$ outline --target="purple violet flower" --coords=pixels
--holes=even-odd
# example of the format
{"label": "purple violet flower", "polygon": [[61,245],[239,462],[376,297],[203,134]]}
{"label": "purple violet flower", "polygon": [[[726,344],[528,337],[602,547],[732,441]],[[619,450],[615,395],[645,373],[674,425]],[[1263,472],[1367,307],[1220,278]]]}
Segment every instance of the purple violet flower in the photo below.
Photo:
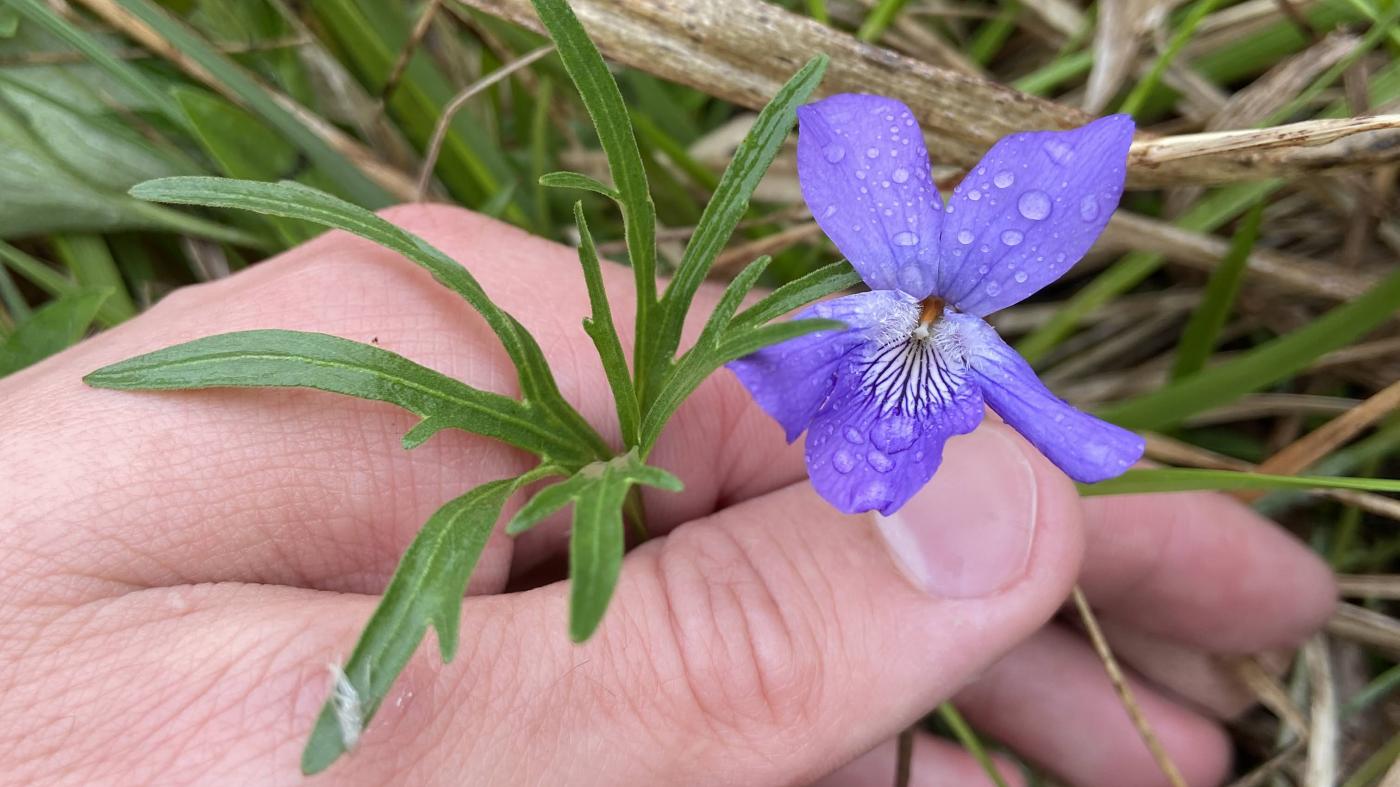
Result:
{"label": "purple violet flower", "polygon": [[1073,131],[1016,133],[999,140],[955,190],[946,209],[932,180],[923,137],[909,109],[899,101],[875,95],[841,94],[800,108],[797,164],[803,196],[819,224],[872,290],[816,304],[796,315],[842,320],[847,330],[818,332],[769,347],[729,364],[759,404],[783,426],[790,442],[806,431],[805,455],[811,481],[819,493],[841,511],[894,513],[935,474],[947,439],[974,430],[989,406],[1072,479],[1091,483],[1120,475],[1144,453],[1142,438],[1073,408],[1047,390],[1030,367],[982,318],[1020,301],[1059,278],[1088,251],[1120,201],[1134,123],[1127,115],[1108,116]]}

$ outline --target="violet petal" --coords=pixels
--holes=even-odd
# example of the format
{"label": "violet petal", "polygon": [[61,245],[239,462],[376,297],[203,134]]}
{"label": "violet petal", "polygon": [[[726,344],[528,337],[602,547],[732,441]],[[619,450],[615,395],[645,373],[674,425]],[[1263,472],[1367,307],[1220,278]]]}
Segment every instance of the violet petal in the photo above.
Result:
{"label": "violet petal", "polygon": [[930,480],[939,466],[944,444],[949,437],[971,431],[982,420],[984,409],[981,396],[970,376],[964,378],[941,407],[907,416],[902,408],[883,408],[879,397],[871,395],[856,367],[848,362],[842,370],[833,395],[812,422],[806,439],[805,454],[810,479],[817,492],[838,510],[851,514],[874,510],[886,515],[894,513]]}
{"label": "violet petal", "polygon": [[896,100],[874,95],[838,94],[798,109],[799,128],[797,167],[803,197],[819,225],[872,289],[900,289],[920,299],[933,290],[943,203],[930,177],[930,166],[921,131],[907,106]]}
{"label": "violet petal", "polygon": [[1026,361],[1000,338],[992,327],[980,319],[969,315],[949,315],[946,319],[957,321],[968,355],[969,366],[987,404],[1069,477],[1079,482],[1092,483],[1119,476],[1141,458],[1146,444],[1141,436],[1076,409],[1058,398],[1046,388]]}
{"label": "violet petal", "polygon": [[1016,133],[999,140],[953,192],[940,236],[941,263],[936,291],[962,311],[981,317],[1019,302],[1060,277],[1084,255],[1102,231],[1117,206],[1123,190],[1127,154],[1135,126],[1129,115],[1112,115],[1072,131]]}
{"label": "violet petal", "polygon": [[866,344],[879,333],[881,326],[918,307],[913,299],[893,292],[870,291],[818,303],[797,312],[793,319],[820,318],[840,320],[849,327],[844,331],[818,331],[765,348],[728,364],[759,405],[783,427],[789,442],[794,441],[808,425],[832,392],[840,363],[854,349]]}

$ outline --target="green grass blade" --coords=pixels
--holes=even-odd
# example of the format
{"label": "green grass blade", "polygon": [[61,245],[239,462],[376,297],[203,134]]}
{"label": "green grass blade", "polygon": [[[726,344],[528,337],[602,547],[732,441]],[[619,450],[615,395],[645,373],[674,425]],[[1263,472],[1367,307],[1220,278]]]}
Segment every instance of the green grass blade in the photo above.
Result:
{"label": "green grass blade", "polygon": [[1090,496],[1212,490],[1337,489],[1378,492],[1400,492],[1400,480],[1325,476],[1284,476],[1244,472],[1187,468],[1165,468],[1161,469],[1132,469],[1117,478],[1093,484],[1078,484],[1080,495]]}
{"label": "green grass blade", "polygon": [[163,113],[172,123],[183,124],[183,117],[172,97],[160,86],[135,67],[111,54],[100,41],[63,17],[41,0],[10,0],[10,6],[84,55],[103,71],[129,88],[144,96],[153,106],[160,107]]}
{"label": "green grass blade", "polygon": [[[1133,252],[1120,259],[1082,289],[1046,323],[1017,343],[1016,348],[1028,361],[1035,363],[1073,332],[1084,317],[1131,289],[1160,267],[1166,258],[1162,255],[1150,252]],[[1199,232],[1214,230],[1237,216],[1257,201],[1262,200],[1282,185],[1282,181],[1270,180],[1225,187],[1201,200],[1174,222],[1178,227]]]}
{"label": "green grass blade", "polygon": [[897,17],[907,3],[907,0],[879,0],[865,18],[855,34],[858,39],[865,42],[873,42],[879,39]]}
{"label": "green grass blade", "polygon": [[120,271],[104,239],[94,235],[58,235],[51,239],[57,257],[68,269],[80,288],[108,291],[109,296],[103,303],[99,318],[104,325],[112,325],[130,318],[136,314],[136,308]]}
{"label": "green grass blade", "polygon": [[235,94],[248,108],[304,153],[318,168],[348,199],[371,208],[382,208],[393,201],[390,195],[367,176],[352,162],[333,148],[284,108],[237,63],[214,47],[197,33],[151,0],[121,0],[122,7],[155,32]]}
{"label": "green grass blade", "polygon": [[0,378],[10,374],[58,352],[78,342],[88,331],[103,303],[110,294],[109,290],[77,292],[54,300],[36,311],[0,344]]}
{"label": "green grass blade", "polygon": [[1101,409],[1097,415],[1127,428],[1138,429],[1163,429],[1177,424],[1194,414],[1228,403],[1244,393],[1257,390],[1292,376],[1326,353],[1345,346],[1365,335],[1389,318],[1400,304],[1400,270],[1392,273],[1355,300],[1335,307],[1306,326],[1272,340],[1232,359],[1150,393]]}
{"label": "green grass blade", "polygon": [[1153,63],[1147,75],[1137,82],[1117,111],[1135,115],[1139,113],[1147,99],[1156,88],[1166,71],[1195,33],[1201,21],[1219,5],[1220,0],[1198,0],[1190,8],[1172,37],[1166,49],[1160,53]]}
{"label": "green grass blade", "polygon": [[1178,344],[1171,375],[1173,381],[1182,379],[1203,369],[1212,353],[1233,308],[1246,271],[1248,258],[1258,237],[1265,202],[1260,201],[1247,215],[1233,239],[1227,254],[1209,278],[1200,304],[1191,317]]}

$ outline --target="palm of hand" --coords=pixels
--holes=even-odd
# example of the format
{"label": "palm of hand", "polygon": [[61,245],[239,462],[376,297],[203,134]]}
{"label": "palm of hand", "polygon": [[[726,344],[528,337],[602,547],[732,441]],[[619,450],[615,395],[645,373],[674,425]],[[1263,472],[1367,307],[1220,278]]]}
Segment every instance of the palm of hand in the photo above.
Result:
{"label": "palm of hand", "polygon": [[[473,576],[458,660],[445,668],[423,647],[351,759],[326,774],[331,783],[794,783],[829,775],[832,784],[862,784],[893,762],[887,753],[854,759],[952,695],[979,727],[1079,784],[1153,783],[1158,776],[1086,646],[1067,627],[1046,622],[1076,580],[1101,610],[1122,653],[1145,676],[1138,690],[1146,711],[1193,784],[1220,780],[1229,755],[1215,720],[1241,708],[1204,654],[1248,652],[1295,643],[1329,611],[1332,588],[1324,567],[1281,532],[1225,499],[1201,494],[1078,501],[1065,479],[997,423],[949,443],[947,468],[927,490],[949,521],[915,523],[951,549],[970,546],[989,506],[1028,505],[1029,549],[1004,586],[929,595],[896,569],[873,526],[831,513],[804,484],[801,456],[727,375],[717,375],[681,409],[652,458],[687,481],[683,494],[647,497],[659,538],[629,554],[615,604],[596,639],[578,648],[567,643],[560,566],[566,534],[557,521],[513,541],[497,534]],[[389,407],[296,390],[134,394],[84,389],[81,374],[123,357],[220,331],[270,327],[321,331],[378,344],[485,389],[511,393],[512,370],[477,317],[420,271],[370,244],[333,233],[223,282],[177,293],[142,318],[0,383],[8,421],[0,467],[0,641],[8,673],[0,686],[0,744],[6,771],[22,782],[282,783],[298,781],[299,750],[327,690],[326,662],[346,654],[415,529],[439,504],[475,484],[526,468],[528,458],[496,443],[451,431],[408,453],[397,446],[413,417]],[[392,217],[471,267],[489,292],[538,336],[568,398],[606,434],[616,430],[605,381],[577,320],[588,311],[570,251],[459,210],[407,207]],[[918,742],[915,783],[971,780],[975,765],[932,737]],[[612,276],[615,305],[627,295],[626,274]]]}

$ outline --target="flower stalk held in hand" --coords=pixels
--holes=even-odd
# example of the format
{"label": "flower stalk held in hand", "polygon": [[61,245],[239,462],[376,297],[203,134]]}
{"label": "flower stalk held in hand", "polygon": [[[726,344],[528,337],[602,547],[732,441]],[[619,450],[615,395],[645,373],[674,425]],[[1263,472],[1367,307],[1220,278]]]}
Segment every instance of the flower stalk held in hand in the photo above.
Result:
{"label": "flower stalk held in hand", "polygon": [[1048,391],[1029,366],[983,318],[1020,301],[1059,278],[1083,256],[1106,225],[1121,196],[1134,124],[1126,114],[1106,117],[1073,131],[1019,133],[1000,139],[955,190],[946,208],[933,182],[923,137],[909,109],[895,99],[843,93],[799,109],[798,172],[804,198],[819,224],[872,290],[809,306],[797,316],[840,320],[847,329],[815,332],[761,350],[729,364],[760,405],[781,424],[791,442],[806,430],[806,461],[813,486],[840,511],[894,513],[935,474],[947,439],[974,430],[988,405],[1071,478],[1090,483],[1121,475],[1144,453],[1141,437],[1072,408]]}

